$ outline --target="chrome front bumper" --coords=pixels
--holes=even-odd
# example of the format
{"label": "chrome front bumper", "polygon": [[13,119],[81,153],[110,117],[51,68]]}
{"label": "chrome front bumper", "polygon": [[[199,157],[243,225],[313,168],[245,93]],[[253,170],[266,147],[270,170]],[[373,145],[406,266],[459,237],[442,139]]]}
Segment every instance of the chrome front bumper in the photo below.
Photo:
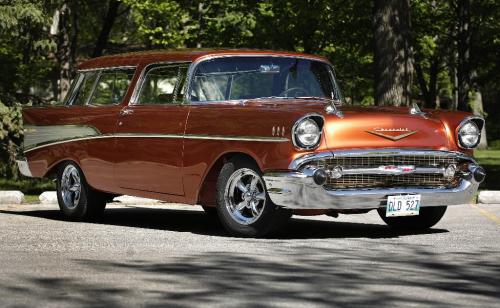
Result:
{"label": "chrome front bumper", "polygon": [[[273,203],[286,208],[295,209],[334,209],[338,210],[359,209],[374,209],[386,206],[388,196],[395,195],[421,194],[421,206],[425,207],[430,206],[457,205],[470,203],[480,185],[471,174],[461,179],[459,185],[453,188],[401,187],[376,189],[372,188],[343,189],[333,190],[316,184],[311,173],[306,169],[302,173],[300,167],[313,160],[335,155],[335,152],[328,152],[300,158],[293,162],[290,166],[293,170],[286,172],[270,172],[263,174],[269,196]],[[470,158],[471,168],[479,168],[474,160]],[[394,152],[389,150],[385,154]]]}

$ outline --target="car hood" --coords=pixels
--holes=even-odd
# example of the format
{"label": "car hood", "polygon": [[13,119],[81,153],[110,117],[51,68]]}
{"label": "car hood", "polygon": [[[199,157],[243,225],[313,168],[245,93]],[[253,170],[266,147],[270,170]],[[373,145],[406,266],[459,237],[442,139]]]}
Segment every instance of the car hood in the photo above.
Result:
{"label": "car hood", "polygon": [[325,124],[324,129],[325,139],[328,148],[339,149],[368,148],[426,148],[440,150],[448,150],[455,147],[450,142],[450,134],[447,128],[439,118],[429,114],[410,114],[409,108],[385,107],[371,107],[365,108],[346,107],[341,108],[343,115],[342,117],[332,114],[325,114]]}
{"label": "car hood", "polygon": [[338,107],[342,115],[326,113],[325,108],[329,103],[321,100],[263,100],[247,102],[258,108],[285,111],[293,115],[291,126],[302,116],[313,113],[322,115],[325,119],[324,132],[324,142],[320,149],[329,149],[333,150],[352,149],[397,148],[429,149],[438,150],[461,150],[456,146],[454,132],[459,122],[469,115],[463,112],[451,111],[425,110],[425,114],[410,114],[410,108],[389,106],[385,107],[362,107],[342,106]]}

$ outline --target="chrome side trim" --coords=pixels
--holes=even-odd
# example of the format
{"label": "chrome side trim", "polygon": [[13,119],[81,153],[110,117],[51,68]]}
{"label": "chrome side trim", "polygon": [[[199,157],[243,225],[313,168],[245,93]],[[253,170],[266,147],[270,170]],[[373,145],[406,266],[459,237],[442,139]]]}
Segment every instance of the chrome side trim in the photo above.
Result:
{"label": "chrome side trim", "polygon": [[24,148],[25,153],[42,148],[50,146],[72,142],[100,139],[113,138],[155,138],[178,139],[210,140],[225,141],[235,141],[258,142],[288,142],[289,138],[279,137],[253,136],[243,136],[221,135],[210,135],[188,134],[185,135],[181,134],[161,134],[139,133],[129,133],[107,134],[100,134],[94,135],[90,135],[82,137],[74,137],[58,139],[55,139],[35,144],[31,142],[29,147]]}
{"label": "chrome side trim", "polygon": [[17,165],[20,172],[23,176],[29,177],[33,177],[33,176],[29,167],[29,165],[25,157],[16,160]]}
{"label": "chrome side trim", "polygon": [[317,153],[310,153],[299,157],[290,163],[288,169],[293,170],[298,170],[303,165],[311,161],[331,158],[336,157],[347,157],[351,156],[354,157],[358,156],[365,157],[388,156],[411,155],[427,155],[447,157],[458,157],[456,158],[467,160],[475,164],[477,164],[473,158],[461,152],[455,151],[434,150],[416,149],[411,149],[407,150],[403,149],[358,149],[354,150],[348,150],[328,151]]}

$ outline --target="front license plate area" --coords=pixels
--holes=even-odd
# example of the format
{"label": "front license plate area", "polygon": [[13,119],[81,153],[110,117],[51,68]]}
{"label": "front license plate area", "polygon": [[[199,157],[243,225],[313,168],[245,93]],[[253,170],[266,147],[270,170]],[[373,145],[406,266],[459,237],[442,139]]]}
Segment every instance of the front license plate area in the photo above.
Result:
{"label": "front license plate area", "polygon": [[412,216],[419,215],[421,195],[407,195],[389,196],[387,200],[386,217],[405,216]]}

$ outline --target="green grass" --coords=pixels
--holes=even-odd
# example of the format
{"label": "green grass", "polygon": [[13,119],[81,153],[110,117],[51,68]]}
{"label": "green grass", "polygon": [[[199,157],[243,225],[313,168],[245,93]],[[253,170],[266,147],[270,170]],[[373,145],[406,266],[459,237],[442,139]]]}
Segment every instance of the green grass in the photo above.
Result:
{"label": "green grass", "polygon": [[18,190],[22,192],[26,195],[38,195],[45,191],[51,191],[55,190],[55,184],[52,180],[44,179],[23,179],[15,181],[11,179],[0,178],[0,190]]}
{"label": "green grass", "polygon": [[487,175],[485,181],[481,184],[480,189],[483,190],[500,190],[500,150],[496,149],[494,150],[476,150],[474,154],[475,158],[481,166],[485,168]]}
{"label": "green grass", "polygon": [[39,195],[25,195],[24,198],[25,196],[25,201],[23,202],[28,203],[39,203]]}

